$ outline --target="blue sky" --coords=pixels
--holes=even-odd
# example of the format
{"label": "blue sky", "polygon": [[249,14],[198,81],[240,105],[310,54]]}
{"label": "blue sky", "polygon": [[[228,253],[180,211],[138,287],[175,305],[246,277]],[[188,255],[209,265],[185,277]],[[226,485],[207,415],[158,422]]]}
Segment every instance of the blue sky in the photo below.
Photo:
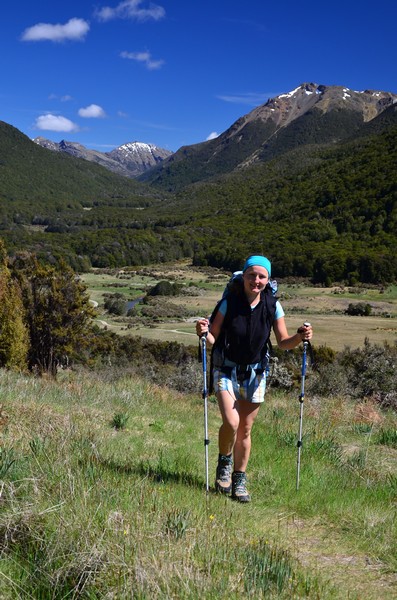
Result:
{"label": "blue sky", "polygon": [[90,148],[106,152],[126,142],[138,141],[152,143],[175,152],[180,146],[198,143],[222,133],[239,118],[271,97],[290,91],[304,82],[345,86],[354,90],[374,89],[397,93],[396,71],[397,57],[396,43],[397,1],[389,0],[377,4],[369,0],[335,0],[331,4],[316,1],[220,0],[98,0],[18,0],[11,2],[6,1],[0,25],[1,82],[0,87],[0,118],[32,138],[40,135],[58,142],[63,139],[78,142]]}

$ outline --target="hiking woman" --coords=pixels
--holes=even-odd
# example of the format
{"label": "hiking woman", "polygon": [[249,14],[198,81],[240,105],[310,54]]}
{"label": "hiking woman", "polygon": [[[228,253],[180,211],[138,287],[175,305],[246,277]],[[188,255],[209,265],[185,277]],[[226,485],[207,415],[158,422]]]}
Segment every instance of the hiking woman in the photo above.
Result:
{"label": "hiking woman", "polygon": [[293,349],[303,341],[309,341],[312,337],[312,328],[308,324],[301,326],[295,334],[289,335],[285,322],[283,309],[273,293],[269,281],[271,274],[271,263],[266,257],[258,255],[247,258],[240,278],[235,278],[228,293],[219,303],[210,319],[199,319],[196,324],[196,332],[198,336],[207,335],[207,340],[213,347],[211,360],[212,368],[213,388],[216,394],[222,419],[218,439],[219,453],[215,485],[217,491],[227,494],[231,492],[232,498],[241,502],[250,502],[250,496],[247,490],[246,470],[251,450],[251,430],[261,404],[264,400],[266,384],[266,360],[267,342],[273,328],[278,347],[285,350]]}

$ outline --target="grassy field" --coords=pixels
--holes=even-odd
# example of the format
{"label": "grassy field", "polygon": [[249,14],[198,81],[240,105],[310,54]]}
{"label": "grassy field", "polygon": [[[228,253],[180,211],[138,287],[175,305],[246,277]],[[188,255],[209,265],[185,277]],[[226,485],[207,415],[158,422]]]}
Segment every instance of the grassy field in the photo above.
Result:
{"label": "grassy field", "polygon": [[[299,404],[296,397],[270,391],[253,430],[253,451],[248,473],[252,503],[243,506],[204,489],[203,407],[200,393],[191,397],[127,377],[116,379],[111,373],[65,372],[56,381],[2,372],[0,378],[1,407],[0,492],[0,597],[6,599],[56,599],[67,598],[212,599],[241,598],[341,600],[391,600],[397,598],[397,415],[382,412],[373,403],[352,404],[339,397],[321,402],[312,397],[305,400],[304,431],[300,486],[296,492],[296,444]],[[217,454],[216,441],[219,418],[217,406],[209,401],[210,470],[212,483]]]}
{"label": "grassy field", "polygon": [[[83,276],[92,300],[98,303],[98,323],[120,334],[136,334],[147,338],[193,344],[197,342],[194,323],[195,317],[210,314],[216,302],[221,296],[229,275],[212,269],[195,269],[185,262],[177,265],[169,265],[110,273],[94,272]],[[279,296],[286,314],[287,326],[292,332],[306,319],[313,324],[315,334],[314,343],[318,345],[326,345],[336,350],[341,350],[346,346],[353,348],[362,346],[366,337],[373,343],[394,343],[397,339],[397,286],[390,286],[386,289],[344,288],[340,287],[330,288],[311,287],[306,285],[279,282]],[[166,298],[167,302],[189,311],[191,317],[182,319],[166,318],[160,322],[138,323],[132,319],[114,317],[103,310],[104,294],[120,292],[127,301],[144,296],[150,288],[164,278],[179,283],[185,288],[196,291],[195,295],[182,295]],[[371,316],[365,317],[347,316],[345,312],[349,304],[356,302],[370,303],[372,310]]]}
{"label": "grassy field", "polygon": [[[335,393],[326,399],[312,391],[318,374],[309,368],[304,408],[300,485],[296,490],[299,413],[299,374],[289,392],[270,387],[253,430],[253,449],[247,473],[252,502],[244,506],[215,493],[212,487],[217,458],[217,436],[221,418],[214,398],[210,396],[208,410],[210,493],[205,493],[204,420],[202,389],[183,394],[126,372],[107,363],[100,368],[60,370],[56,379],[0,370],[0,600],[123,599],[154,600],[226,600],[244,598],[275,600],[393,600],[397,599],[397,412],[380,408],[375,395],[355,399]],[[93,302],[98,304],[98,324],[120,332],[195,343],[194,315],[208,314],[221,294],[229,275],[213,270],[201,270],[182,264],[112,273],[95,272],[84,276]],[[361,346],[366,336],[372,341],[396,340],[397,290],[327,289],[282,282],[280,293],[291,331],[307,318],[315,325],[315,342],[336,348]],[[166,314],[150,323],[138,314],[133,317],[111,317],[103,308],[105,294],[120,292],[126,301],[144,296],[153,285],[164,278],[180,284],[189,293],[160,299],[154,308]],[[349,317],[344,313],[349,302],[370,302],[374,313],[369,317]],[[188,373],[181,368],[180,377],[202,382],[201,364],[194,361]],[[186,316],[177,319],[166,316],[175,306]]]}

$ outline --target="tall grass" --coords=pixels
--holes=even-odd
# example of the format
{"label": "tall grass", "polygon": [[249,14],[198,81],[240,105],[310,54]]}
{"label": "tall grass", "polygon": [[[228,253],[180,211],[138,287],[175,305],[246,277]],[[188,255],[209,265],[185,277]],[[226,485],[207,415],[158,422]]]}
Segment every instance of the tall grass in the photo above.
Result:
{"label": "tall grass", "polygon": [[[391,459],[387,463],[375,435],[352,425],[352,406],[330,401],[322,405],[306,402],[300,490],[295,490],[297,402],[285,395],[269,395],[254,429],[252,458],[248,472],[253,502],[246,507],[204,490],[203,408],[200,391],[194,396],[180,394],[134,379],[100,380],[87,372],[61,374],[57,382],[1,372],[2,424],[0,463],[0,597],[46,599],[77,598],[205,598],[327,599],[395,597],[392,572],[396,570],[396,530],[397,468]],[[215,468],[218,413],[215,403],[209,402],[210,462]],[[394,414],[383,415],[382,430],[391,430],[395,424]],[[362,459],[351,458],[362,450]],[[347,569],[346,557],[352,557]]]}

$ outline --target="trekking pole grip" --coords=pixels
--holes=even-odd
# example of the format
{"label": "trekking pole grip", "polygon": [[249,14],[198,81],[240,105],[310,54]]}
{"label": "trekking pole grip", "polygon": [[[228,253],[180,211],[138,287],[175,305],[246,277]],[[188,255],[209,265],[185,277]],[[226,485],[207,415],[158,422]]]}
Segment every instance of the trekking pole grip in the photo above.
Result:
{"label": "trekking pole grip", "polygon": [[203,398],[206,398],[208,396],[207,377],[207,338],[207,333],[205,333],[200,337],[202,353],[203,376]]}
{"label": "trekking pole grip", "polygon": [[[307,363],[307,350],[309,346],[309,341],[305,340],[303,343],[303,352],[301,370],[301,392],[300,397],[299,399],[301,403],[303,403],[304,397],[304,386],[306,373]],[[310,322],[305,322],[303,325],[306,327],[310,326]]]}

